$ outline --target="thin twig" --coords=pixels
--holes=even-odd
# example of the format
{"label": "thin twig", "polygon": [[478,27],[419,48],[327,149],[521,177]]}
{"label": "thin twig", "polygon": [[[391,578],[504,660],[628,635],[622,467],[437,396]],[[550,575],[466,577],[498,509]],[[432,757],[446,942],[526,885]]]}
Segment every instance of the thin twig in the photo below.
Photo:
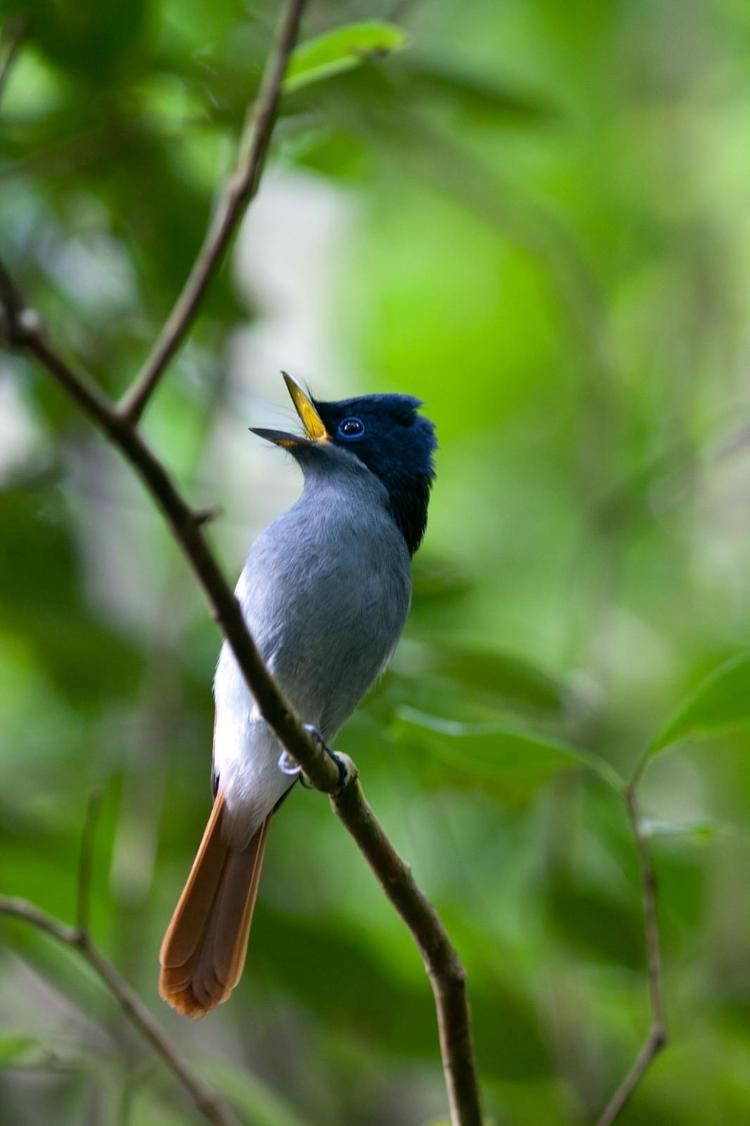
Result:
{"label": "thin twig", "polygon": [[247,113],[234,170],[227,181],[187,280],[151,352],[130,388],[120,401],[119,410],[122,416],[133,424],[139,420],[166,367],[179,348],[196,314],[200,302],[249,203],[256,193],[271,137],[283,79],[289,58],[295,44],[305,0],[289,0],[282,13],[274,46],[270,54],[256,101]]}
{"label": "thin twig", "polygon": [[88,934],[77,927],[70,927],[23,899],[0,896],[0,914],[20,919],[65,945],[77,951],[117,1001],[130,1022],[150,1044],[192,1099],[198,1109],[213,1126],[236,1126],[236,1120],[217,1093],[196,1077],[168,1040],[158,1024],[138,995],[93,944]]}
{"label": "thin twig", "polygon": [[76,910],[76,921],[79,932],[89,935],[90,894],[92,863],[96,830],[102,795],[101,790],[97,789],[91,793],[87,805],[80,847],[77,881]]}
{"label": "thin twig", "polygon": [[640,817],[635,783],[631,783],[623,792],[636,846],[642,892],[645,941],[648,969],[651,1021],[647,1036],[633,1064],[617,1088],[597,1121],[597,1126],[611,1126],[617,1119],[655,1058],[666,1045],[667,1037],[664,1015],[661,945],[657,908],[656,883],[649,845]]}

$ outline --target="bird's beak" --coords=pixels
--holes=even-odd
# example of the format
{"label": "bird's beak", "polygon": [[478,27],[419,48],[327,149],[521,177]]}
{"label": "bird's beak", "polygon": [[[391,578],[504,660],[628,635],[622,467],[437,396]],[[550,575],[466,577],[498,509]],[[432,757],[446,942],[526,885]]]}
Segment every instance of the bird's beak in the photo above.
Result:
{"label": "bird's beak", "polygon": [[309,396],[295,380],[287,372],[282,372],[283,377],[297,413],[305,429],[305,437],[291,433],[263,428],[250,428],[253,433],[277,445],[287,448],[293,448],[311,442],[318,442],[326,440],[328,436],[325,426],[314,404]]}

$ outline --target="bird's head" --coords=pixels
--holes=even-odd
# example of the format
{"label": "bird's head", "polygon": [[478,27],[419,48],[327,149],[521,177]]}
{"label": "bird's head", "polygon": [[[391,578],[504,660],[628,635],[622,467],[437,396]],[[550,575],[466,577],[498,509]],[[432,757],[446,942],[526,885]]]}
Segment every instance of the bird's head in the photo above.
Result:
{"label": "bird's head", "polygon": [[437,445],[434,424],[418,411],[421,401],[411,396],[398,394],[373,394],[337,401],[324,402],[313,399],[290,375],[282,373],[305,432],[298,434],[252,427],[254,433],[286,449],[304,465],[325,464],[346,466],[348,457],[364,466],[380,481],[387,491],[393,516],[402,533],[411,555],[417,550],[425,531],[430,490],[434,476],[433,455]]}

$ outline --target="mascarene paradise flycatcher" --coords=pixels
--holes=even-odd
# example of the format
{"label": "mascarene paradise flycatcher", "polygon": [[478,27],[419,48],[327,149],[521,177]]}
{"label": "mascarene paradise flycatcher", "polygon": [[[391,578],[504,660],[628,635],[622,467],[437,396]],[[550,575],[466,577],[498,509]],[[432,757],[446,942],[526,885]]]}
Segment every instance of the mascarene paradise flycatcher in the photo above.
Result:
{"label": "mascarene paradise flycatcher", "polygon": [[[411,559],[425,532],[436,442],[433,423],[417,412],[421,401],[401,394],[376,394],[332,402],[315,401],[288,374],[283,374],[305,434],[255,428],[254,433],[288,451],[303,469],[304,491],[293,507],[273,521],[253,543],[236,589],[247,625],[272,675],[299,715],[329,743],[387,664],[401,635],[411,600]],[[214,803],[198,852],[162,943],[159,987],[162,997],[182,1014],[199,1018],[229,997],[242,973],[270,818],[295,782],[298,771],[285,772],[281,745],[262,717],[228,644],[221,648],[214,684],[215,710],[212,776]]]}

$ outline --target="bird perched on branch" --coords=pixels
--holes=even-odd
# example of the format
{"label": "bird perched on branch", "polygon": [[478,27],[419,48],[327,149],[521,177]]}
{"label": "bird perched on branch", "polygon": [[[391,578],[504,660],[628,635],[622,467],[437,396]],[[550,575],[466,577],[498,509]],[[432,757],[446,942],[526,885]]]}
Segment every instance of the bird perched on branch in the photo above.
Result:
{"label": "bird perched on branch", "polygon": [[[411,598],[411,559],[425,532],[436,442],[433,424],[418,412],[419,399],[397,394],[369,395],[336,402],[317,402],[288,375],[283,376],[304,429],[304,435],[257,428],[253,432],[288,451],[302,468],[305,489],[293,507],[270,524],[252,546],[236,590],[248,627],[273,676],[304,722],[312,726],[326,745],[333,738],[390,659],[402,631]],[[294,783],[276,737],[261,716],[228,644],[222,645],[214,684],[213,807],[200,847],[161,946],[160,995],[185,1016],[200,1017],[230,996],[242,973],[270,819]]]}

